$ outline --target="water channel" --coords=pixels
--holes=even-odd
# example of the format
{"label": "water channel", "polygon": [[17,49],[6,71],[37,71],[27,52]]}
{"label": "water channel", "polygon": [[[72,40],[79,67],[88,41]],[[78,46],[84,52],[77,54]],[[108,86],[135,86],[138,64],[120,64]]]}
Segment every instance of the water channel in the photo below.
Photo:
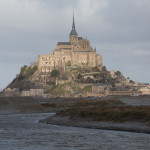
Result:
{"label": "water channel", "polygon": [[115,131],[111,131],[96,129],[90,129],[74,127],[58,126],[39,123],[37,122],[42,119],[54,114],[46,113],[36,113],[32,114],[14,114],[0,115],[0,150],[114,150],[112,149],[121,150],[150,150],[150,134],[139,133],[125,132]]}

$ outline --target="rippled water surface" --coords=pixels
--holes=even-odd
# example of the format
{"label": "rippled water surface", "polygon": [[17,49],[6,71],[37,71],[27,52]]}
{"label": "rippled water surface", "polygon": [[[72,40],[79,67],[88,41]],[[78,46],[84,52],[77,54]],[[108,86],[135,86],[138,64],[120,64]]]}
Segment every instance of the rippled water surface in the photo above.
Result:
{"label": "rippled water surface", "polygon": [[38,120],[43,119],[54,114],[39,114],[22,114],[4,115],[0,115],[0,150],[102,150],[111,150],[115,149],[118,150],[122,149],[131,150],[150,150],[150,134],[137,133],[125,132],[114,131],[110,131],[95,129],[78,128],[74,127],[69,127],[50,125],[38,123]]}

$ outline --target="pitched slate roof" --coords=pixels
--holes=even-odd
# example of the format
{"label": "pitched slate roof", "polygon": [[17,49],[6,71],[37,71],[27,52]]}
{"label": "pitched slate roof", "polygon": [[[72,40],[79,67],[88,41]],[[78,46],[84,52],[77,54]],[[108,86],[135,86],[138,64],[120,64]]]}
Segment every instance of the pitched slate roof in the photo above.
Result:
{"label": "pitched slate roof", "polygon": [[83,38],[82,37],[78,37],[78,40],[83,40]]}
{"label": "pitched slate roof", "polygon": [[70,42],[58,42],[57,46],[58,45],[71,45]]}

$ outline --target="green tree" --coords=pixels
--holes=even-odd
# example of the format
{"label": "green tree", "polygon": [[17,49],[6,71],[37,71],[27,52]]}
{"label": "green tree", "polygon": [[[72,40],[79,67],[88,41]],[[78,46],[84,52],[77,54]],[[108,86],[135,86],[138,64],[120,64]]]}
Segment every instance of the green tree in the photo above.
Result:
{"label": "green tree", "polygon": [[18,79],[19,80],[29,79],[34,73],[37,69],[37,66],[32,67],[28,66],[30,67],[25,66],[23,67],[21,67],[21,69]]}
{"label": "green tree", "polygon": [[52,70],[51,75],[51,77],[58,77],[60,73],[59,72],[59,71],[55,69],[56,70]]}
{"label": "green tree", "polygon": [[102,72],[103,70],[104,72],[108,70],[107,69],[106,66],[103,66],[102,68]]}
{"label": "green tree", "polygon": [[94,80],[92,78],[88,77],[86,80],[86,83],[94,83]]}
{"label": "green tree", "polygon": [[96,66],[92,68],[92,71],[97,72],[99,72],[101,70],[97,67],[99,66]]}
{"label": "green tree", "polygon": [[71,64],[70,60],[69,60],[66,65],[69,66],[71,66]]}
{"label": "green tree", "polygon": [[82,76],[80,72],[77,77],[77,79],[82,79]]}
{"label": "green tree", "polygon": [[116,71],[115,74],[116,75],[120,75],[123,74],[119,71]]}

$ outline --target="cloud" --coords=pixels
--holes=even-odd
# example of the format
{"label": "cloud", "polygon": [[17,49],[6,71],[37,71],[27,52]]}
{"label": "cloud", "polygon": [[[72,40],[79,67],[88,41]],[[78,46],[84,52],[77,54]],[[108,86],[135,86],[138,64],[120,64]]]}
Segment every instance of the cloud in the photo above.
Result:
{"label": "cloud", "polygon": [[139,57],[143,56],[150,57],[150,49],[149,51],[147,50],[138,50],[134,51],[135,56],[141,56]]}
{"label": "cloud", "polygon": [[106,0],[93,0],[95,1],[91,0],[79,0],[78,3],[77,7],[76,9],[78,10],[78,14],[81,18],[82,16],[82,18],[84,22],[87,21],[91,23],[90,21],[93,16],[96,17],[98,16],[96,15],[100,15],[99,12],[101,9],[101,8],[105,7],[108,3],[108,1]]}
{"label": "cloud", "polygon": [[[51,0],[49,2],[51,3],[47,6],[47,3],[48,1],[34,0],[10,0],[4,1],[6,0],[1,0],[0,3],[0,11],[1,9],[0,18],[0,25],[1,27],[18,29],[27,30],[43,33],[49,32],[53,32],[54,31],[53,28],[59,26],[65,17],[62,17],[67,15],[67,10],[65,7],[62,9],[57,8],[57,6],[53,4],[57,4],[58,2],[56,1],[57,3],[53,3],[53,1]],[[64,24],[61,25],[64,26]]]}
{"label": "cloud", "polygon": [[[109,69],[118,70],[119,68],[121,72],[125,73],[125,76],[131,76],[131,78],[145,82],[149,81],[150,72],[147,69],[150,62],[149,58],[150,54],[150,32],[149,28],[150,20],[150,0],[125,0],[127,1],[114,0],[54,0],[0,0],[0,32],[1,30],[0,39],[0,59],[1,69],[5,70],[1,74],[2,78],[7,78],[2,82],[3,88],[7,83],[9,76],[10,70],[5,68],[9,68],[11,65],[13,75],[18,73],[18,68],[16,71],[17,64],[21,65],[28,64],[33,60],[36,60],[36,56],[39,54],[49,54],[56,46],[57,42],[62,41],[68,41],[68,38],[72,23],[72,15],[74,9],[75,16],[76,28],[79,35],[89,39],[93,47],[97,46],[97,52],[103,56],[104,65],[108,66]],[[147,73],[141,76],[139,70]]]}
{"label": "cloud", "polygon": [[[40,14],[40,11],[37,10],[40,10],[39,6],[40,6],[38,1],[36,1],[30,0],[32,1],[26,0],[12,0],[4,1],[6,0],[1,0],[0,3],[0,5],[2,13],[0,13],[1,15],[1,26],[3,25],[7,25],[8,27],[23,28],[32,27],[33,22],[35,22],[34,24],[36,23],[38,15]],[[33,19],[34,17],[34,21]],[[37,25],[39,25],[38,23]]]}

